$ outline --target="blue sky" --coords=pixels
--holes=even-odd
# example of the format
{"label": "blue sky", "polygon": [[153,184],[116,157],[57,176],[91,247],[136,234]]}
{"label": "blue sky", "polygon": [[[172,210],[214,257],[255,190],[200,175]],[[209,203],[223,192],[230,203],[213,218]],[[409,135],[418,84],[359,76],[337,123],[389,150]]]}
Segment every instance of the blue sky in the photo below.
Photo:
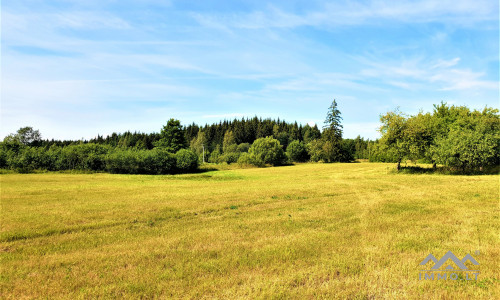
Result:
{"label": "blue sky", "polygon": [[169,118],[178,118],[184,124],[191,123],[204,124],[226,119],[261,116],[322,125],[329,105],[335,97],[344,118],[344,136],[350,138],[360,135],[372,139],[378,137],[379,115],[397,107],[404,112],[432,111],[432,105],[441,101],[481,109],[486,105],[499,108],[499,4],[496,0],[386,1],[202,1],[119,0],[52,1],[4,0],[1,4],[1,138],[23,126],[31,126],[40,130],[44,138],[77,139],[126,131],[158,132]]}

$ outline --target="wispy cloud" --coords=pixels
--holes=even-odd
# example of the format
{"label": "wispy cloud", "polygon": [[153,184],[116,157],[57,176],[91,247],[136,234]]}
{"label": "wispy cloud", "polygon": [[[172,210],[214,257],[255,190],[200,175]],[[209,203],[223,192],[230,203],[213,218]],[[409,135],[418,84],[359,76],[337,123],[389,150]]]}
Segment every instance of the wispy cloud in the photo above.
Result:
{"label": "wispy cloud", "polygon": [[430,69],[443,68],[448,68],[457,65],[460,60],[458,57],[450,60],[438,60],[435,64],[430,67]]}
{"label": "wispy cloud", "polygon": [[446,91],[453,90],[476,89],[498,89],[498,82],[486,79],[486,74],[483,72],[474,72],[466,68],[457,68],[460,58],[456,58],[449,60],[440,60],[432,62],[427,62],[420,59],[414,59],[395,62],[371,62],[362,58],[360,59],[372,68],[363,69],[360,74],[367,77],[376,78],[387,83],[401,88],[410,89],[414,89],[418,87],[429,89],[429,84],[436,84],[436,89]]}
{"label": "wispy cloud", "polygon": [[486,74],[482,72],[474,72],[470,70],[466,69],[452,69],[444,72],[439,73],[431,77],[431,80],[437,81],[441,81],[445,83],[441,89],[441,90],[445,91],[460,90],[479,90],[483,89],[496,90],[498,91],[499,87],[499,81],[485,80],[483,79]]}
{"label": "wispy cloud", "polygon": [[194,18],[203,25],[224,30],[229,32],[231,28],[258,29],[265,28],[293,28],[303,26],[311,26],[320,27],[368,24],[383,21],[394,21],[408,23],[423,23],[427,22],[452,23],[462,25],[471,25],[478,22],[485,22],[498,20],[498,3],[494,1],[482,0],[472,2],[465,0],[453,1],[449,0],[437,1],[432,0],[416,1],[403,0],[390,2],[378,1],[357,2],[345,1],[328,2],[313,8],[298,12],[286,11],[270,5],[263,9],[247,13],[229,14],[193,14]]}

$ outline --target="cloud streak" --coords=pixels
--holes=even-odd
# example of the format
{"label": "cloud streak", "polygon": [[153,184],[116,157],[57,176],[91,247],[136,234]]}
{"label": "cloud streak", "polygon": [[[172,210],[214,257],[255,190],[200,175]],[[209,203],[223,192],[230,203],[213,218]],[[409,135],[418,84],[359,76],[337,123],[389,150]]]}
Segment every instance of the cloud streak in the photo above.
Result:
{"label": "cloud streak", "polygon": [[323,27],[352,26],[377,23],[381,21],[393,21],[407,23],[427,23],[431,22],[446,23],[451,23],[463,26],[469,26],[481,22],[489,22],[498,20],[498,3],[494,1],[481,0],[472,2],[464,0],[454,1],[447,0],[439,1],[428,0],[422,1],[403,1],[390,2],[378,1],[369,1],[365,3],[346,1],[327,2],[314,9],[298,12],[289,12],[270,5],[266,9],[256,10],[248,13],[230,14],[192,14],[193,18],[202,25],[221,30],[231,33],[231,28],[252,29],[275,28],[292,28],[304,26]]}

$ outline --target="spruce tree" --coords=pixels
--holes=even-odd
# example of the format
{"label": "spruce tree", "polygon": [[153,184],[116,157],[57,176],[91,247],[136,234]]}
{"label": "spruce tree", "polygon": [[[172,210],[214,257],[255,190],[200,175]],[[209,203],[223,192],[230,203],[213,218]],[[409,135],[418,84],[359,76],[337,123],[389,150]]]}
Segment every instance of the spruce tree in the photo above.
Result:
{"label": "spruce tree", "polygon": [[325,162],[329,162],[340,161],[342,156],[342,131],[343,127],[341,124],[342,117],[340,112],[337,107],[337,103],[335,98],[328,110],[327,116],[324,124],[322,137],[324,141],[323,148]]}

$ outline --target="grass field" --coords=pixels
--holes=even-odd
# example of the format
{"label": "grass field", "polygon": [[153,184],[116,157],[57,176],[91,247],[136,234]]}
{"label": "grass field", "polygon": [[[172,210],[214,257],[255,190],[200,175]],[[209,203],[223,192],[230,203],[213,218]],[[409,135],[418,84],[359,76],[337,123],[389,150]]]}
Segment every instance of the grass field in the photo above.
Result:
{"label": "grass field", "polygon": [[[1,174],[2,227],[0,252],[2,298],[179,298],[360,298],[458,298],[500,298],[499,254],[499,175],[467,176],[393,174],[391,164],[354,163],[350,164],[304,164],[285,167],[212,171],[203,173],[166,176],[91,174]],[[451,249],[460,259],[470,252],[480,264],[478,280],[419,280],[420,262],[430,253],[439,258]]]}

